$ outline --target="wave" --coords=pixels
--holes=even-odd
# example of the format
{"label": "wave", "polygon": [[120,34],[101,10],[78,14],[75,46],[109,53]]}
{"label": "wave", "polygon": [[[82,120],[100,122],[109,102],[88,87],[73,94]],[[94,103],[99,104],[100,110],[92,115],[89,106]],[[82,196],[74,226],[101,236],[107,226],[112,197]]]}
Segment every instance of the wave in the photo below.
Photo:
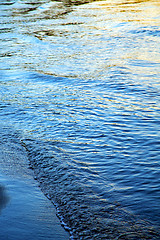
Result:
{"label": "wave", "polygon": [[[50,199],[57,209],[57,214],[66,230],[70,231],[71,238],[76,239],[158,239],[159,233],[150,223],[142,220],[126,209],[121,206],[121,203],[116,200],[109,190],[109,184],[107,187],[107,182],[105,183],[93,172],[85,174],[85,171],[78,167],[76,163],[66,155],[60,148],[55,145],[55,143],[28,139],[23,139],[22,143],[27,151],[30,163],[30,168],[34,170],[35,177],[39,183],[42,190],[49,200]],[[99,184],[106,184],[105,191],[108,187],[108,193],[107,191],[104,199],[100,192],[96,191],[93,182],[95,183],[95,177],[96,179],[97,189]]]}

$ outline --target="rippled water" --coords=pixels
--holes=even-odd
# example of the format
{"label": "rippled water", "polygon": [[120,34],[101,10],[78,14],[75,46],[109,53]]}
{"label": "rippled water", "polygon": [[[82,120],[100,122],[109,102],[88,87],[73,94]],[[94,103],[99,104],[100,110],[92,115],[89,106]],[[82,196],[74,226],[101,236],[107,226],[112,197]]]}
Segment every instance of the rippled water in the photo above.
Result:
{"label": "rippled water", "polygon": [[46,0],[36,1],[28,0],[3,0],[0,4],[0,72],[1,86],[0,120],[2,125],[17,132],[15,137],[20,139],[28,154],[30,166],[33,170],[43,192],[56,205],[59,216],[74,239],[160,239],[160,231],[158,227],[160,223],[160,165],[159,161],[160,151],[160,25],[160,5],[159,1],[150,0],[146,1],[138,0],[134,1],[110,0],[81,4],[75,1],[57,2]]}

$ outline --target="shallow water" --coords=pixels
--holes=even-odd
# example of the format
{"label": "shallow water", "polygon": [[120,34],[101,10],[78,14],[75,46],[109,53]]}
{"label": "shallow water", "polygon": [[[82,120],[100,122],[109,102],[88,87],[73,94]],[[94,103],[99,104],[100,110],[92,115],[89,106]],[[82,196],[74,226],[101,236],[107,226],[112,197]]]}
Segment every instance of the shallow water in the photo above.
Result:
{"label": "shallow water", "polygon": [[59,219],[57,218],[55,209],[53,205],[44,195],[40,190],[39,185],[33,178],[33,172],[31,169],[27,168],[28,164],[28,160],[26,152],[19,142],[19,140],[17,137],[17,133],[11,129],[5,128],[4,125],[0,127],[0,133],[1,137],[0,142],[0,227],[0,239],[3,240],[22,240],[20,239],[26,240],[30,239],[31,240],[65,240],[69,239],[69,233],[64,230],[60,224]]}
{"label": "shallow water", "polygon": [[31,166],[44,194],[56,205],[60,219],[62,218],[74,239],[159,239],[160,209],[159,147],[160,141],[160,73],[160,26],[160,1],[100,1],[80,5],[76,2],[30,1],[2,1],[0,7],[1,28],[0,35],[0,47],[1,55],[0,64],[1,92],[0,121],[6,124],[6,128],[12,127],[17,133],[16,137],[20,139],[28,154]]}
{"label": "shallow water", "polygon": [[44,196],[41,192],[39,192],[38,186],[31,181],[24,181],[19,179],[7,177],[4,175],[0,175],[0,181],[3,186],[7,186],[5,189],[7,197],[10,199],[7,204],[0,213],[0,224],[1,222],[0,239],[3,240],[19,240],[23,239],[25,240],[29,239],[34,240],[55,240],[59,239],[63,240],[69,239],[68,233],[63,232],[66,230],[61,229],[57,217],[56,219],[55,211],[51,203],[47,202]]}

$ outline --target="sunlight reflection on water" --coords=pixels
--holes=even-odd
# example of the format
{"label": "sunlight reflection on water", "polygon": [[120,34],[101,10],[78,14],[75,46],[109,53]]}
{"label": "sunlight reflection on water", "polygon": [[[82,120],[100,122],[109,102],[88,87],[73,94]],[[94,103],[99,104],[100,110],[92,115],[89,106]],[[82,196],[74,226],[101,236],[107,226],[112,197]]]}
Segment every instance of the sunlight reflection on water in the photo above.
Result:
{"label": "sunlight reflection on water", "polygon": [[[10,2],[11,5],[2,5],[1,15],[2,20],[0,37],[1,45],[1,92],[2,98],[1,119],[20,131],[22,135],[22,143],[28,151],[31,166],[44,192],[57,206],[61,215],[65,215],[67,224],[76,231],[74,235],[93,236],[98,239],[108,236],[112,239],[118,238],[116,225],[118,225],[118,231],[131,234],[131,227],[134,222],[134,232],[140,235],[135,239],[141,239],[143,230],[148,238],[148,225],[141,222],[139,228],[136,224],[135,216],[138,215],[157,225],[159,224],[159,159],[159,133],[160,87],[159,78],[160,60],[159,43],[160,37],[159,18],[160,3],[156,1],[100,1],[83,4],[66,3],[42,0],[44,1],[22,1]],[[107,228],[112,221],[113,233]],[[128,208],[133,211],[133,215],[125,210],[122,208]],[[89,230],[86,220],[91,222]]]}

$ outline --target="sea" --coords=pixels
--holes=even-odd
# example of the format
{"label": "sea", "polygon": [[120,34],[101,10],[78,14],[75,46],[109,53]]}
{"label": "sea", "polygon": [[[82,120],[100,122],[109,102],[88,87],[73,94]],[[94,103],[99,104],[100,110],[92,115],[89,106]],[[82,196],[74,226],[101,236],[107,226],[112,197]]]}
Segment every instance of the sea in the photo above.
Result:
{"label": "sea", "polygon": [[160,239],[160,91],[160,0],[107,0],[103,1],[71,0],[56,1],[48,0],[0,0],[0,122],[1,142],[8,140],[19,145],[18,151],[24,148],[28,158],[28,168],[32,169],[35,178],[45,196],[55,205],[58,216],[64,228],[69,231],[71,239],[108,240],[119,240]]}

